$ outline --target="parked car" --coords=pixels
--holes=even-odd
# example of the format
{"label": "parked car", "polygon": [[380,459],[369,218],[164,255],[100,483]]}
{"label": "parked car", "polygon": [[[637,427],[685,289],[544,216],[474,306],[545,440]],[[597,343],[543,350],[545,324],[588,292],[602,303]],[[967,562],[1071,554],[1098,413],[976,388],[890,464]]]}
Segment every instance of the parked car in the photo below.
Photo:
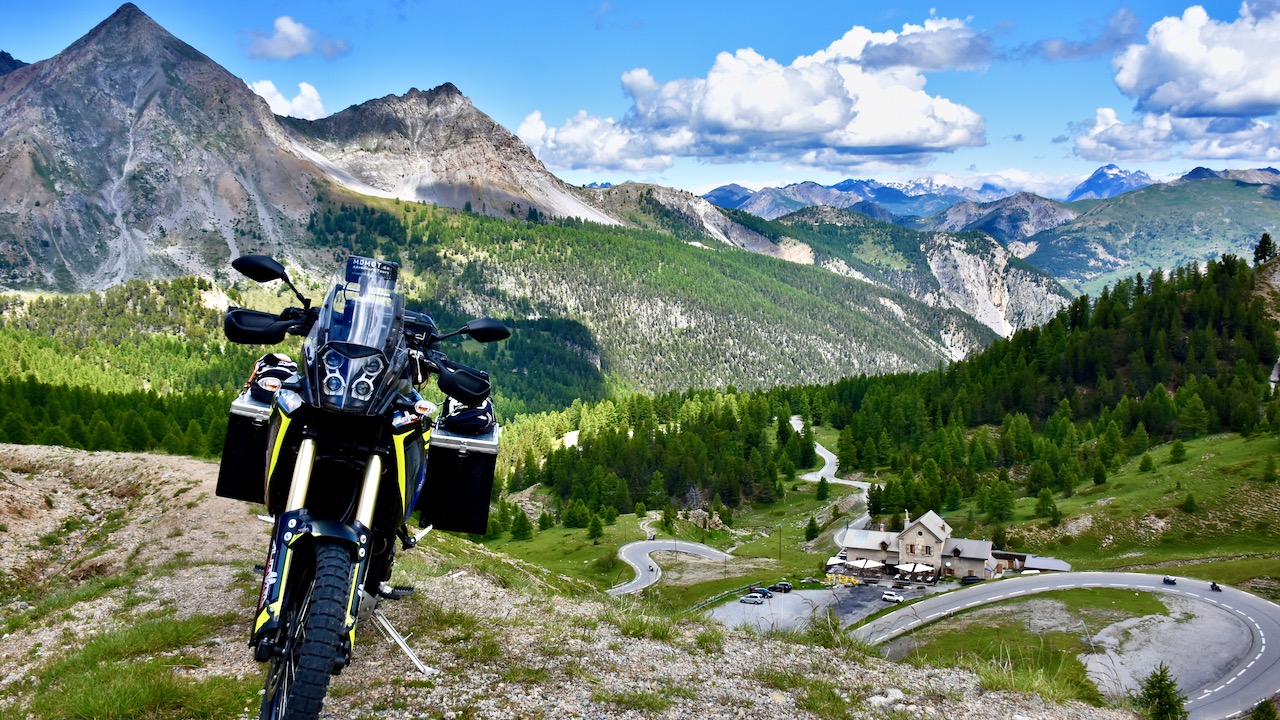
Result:
{"label": "parked car", "polygon": [[983,578],[975,575],[968,575],[970,576],[965,576],[960,579],[960,585],[970,585],[978,583],[983,581]]}
{"label": "parked car", "polygon": [[769,590],[776,592],[788,593],[792,591],[793,585],[789,582],[785,581],[781,581],[769,586]]}
{"label": "parked car", "polygon": [[744,603],[760,605],[764,603],[764,597],[758,593],[753,592],[739,599],[739,603]]}
{"label": "parked car", "polygon": [[901,603],[905,601],[905,597],[894,591],[886,591],[881,595],[881,600],[884,601],[896,603]]}
{"label": "parked car", "polygon": [[751,587],[748,592],[758,594],[767,599],[771,599],[773,597],[773,593],[770,590],[763,587]]}

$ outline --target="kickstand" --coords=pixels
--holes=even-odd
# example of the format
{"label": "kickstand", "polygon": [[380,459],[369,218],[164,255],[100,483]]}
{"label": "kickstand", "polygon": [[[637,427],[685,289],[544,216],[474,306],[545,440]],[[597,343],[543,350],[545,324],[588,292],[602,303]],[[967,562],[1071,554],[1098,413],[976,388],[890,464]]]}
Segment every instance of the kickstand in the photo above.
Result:
{"label": "kickstand", "polygon": [[405,638],[393,627],[380,608],[373,611],[373,616],[384,635],[397,644],[422,674],[427,675],[438,674],[439,670],[426,666],[415,652],[408,645]]}

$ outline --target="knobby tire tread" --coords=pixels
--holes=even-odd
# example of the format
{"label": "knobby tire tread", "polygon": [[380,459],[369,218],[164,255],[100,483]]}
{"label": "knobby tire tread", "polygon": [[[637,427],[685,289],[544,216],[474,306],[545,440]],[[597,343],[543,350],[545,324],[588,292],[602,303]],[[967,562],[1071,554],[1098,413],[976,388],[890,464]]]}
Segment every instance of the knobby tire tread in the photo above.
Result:
{"label": "knobby tire tread", "polygon": [[316,572],[310,608],[307,617],[302,619],[305,624],[305,636],[298,652],[298,660],[287,709],[283,720],[317,720],[321,711],[332,672],[336,665],[342,643],[347,598],[350,590],[351,566],[350,556],[345,546],[329,542],[321,542],[316,545]]}

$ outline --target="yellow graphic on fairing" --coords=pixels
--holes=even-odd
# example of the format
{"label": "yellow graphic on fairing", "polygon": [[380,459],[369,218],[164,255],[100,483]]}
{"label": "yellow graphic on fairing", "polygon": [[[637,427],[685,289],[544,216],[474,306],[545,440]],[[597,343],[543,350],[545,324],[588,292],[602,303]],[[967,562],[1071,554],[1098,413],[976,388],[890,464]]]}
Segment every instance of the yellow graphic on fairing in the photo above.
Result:
{"label": "yellow graphic on fairing", "polygon": [[287,433],[291,418],[282,411],[278,405],[273,410],[272,422],[273,434],[265,481],[264,497],[270,504],[270,483],[276,467]]}
{"label": "yellow graphic on fairing", "polygon": [[412,437],[413,431],[392,436],[395,448],[395,458],[397,478],[401,501],[399,508],[399,516],[403,517],[407,511],[408,495],[408,484],[409,480],[406,476],[406,442]]}

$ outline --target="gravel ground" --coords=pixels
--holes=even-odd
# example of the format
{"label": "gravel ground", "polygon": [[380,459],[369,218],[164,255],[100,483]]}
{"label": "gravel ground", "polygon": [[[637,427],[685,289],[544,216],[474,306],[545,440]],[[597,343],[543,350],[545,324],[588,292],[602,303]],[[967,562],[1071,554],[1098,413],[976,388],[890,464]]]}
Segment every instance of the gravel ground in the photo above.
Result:
{"label": "gravel ground", "polygon": [[[462,559],[451,552],[460,542],[434,533],[400,563],[398,580],[416,583],[419,593],[385,607],[387,615],[435,672],[425,677],[369,623],[360,628],[353,664],[333,679],[324,717],[407,719],[645,718],[903,718],[930,717],[979,720],[1119,719],[1135,717],[1126,711],[1047,703],[1036,697],[981,689],[974,675],[958,670],[917,668],[845,651],[805,645],[701,618],[671,619],[633,601],[591,594],[571,598],[548,591],[546,575],[512,576],[513,562],[478,548]],[[32,674],[102,630],[126,626],[138,616],[163,609],[179,616],[228,613],[241,619],[181,653],[201,660],[172,671],[194,679],[225,676],[256,685],[261,672],[243,643],[257,585],[249,569],[261,560],[268,528],[242,504],[214,497],[215,465],[183,459],[0,445],[0,516],[6,572],[46,581],[96,553],[97,574],[112,575],[128,567],[144,569],[136,584],[41,617],[4,637],[0,649],[0,717],[24,718]],[[90,544],[86,530],[62,533],[54,545],[41,544],[40,536],[57,530],[67,518],[98,511],[104,524],[108,508],[125,513],[125,524]],[[0,619],[34,610],[12,601],[0,609]],[[254,700],[236,717],[256,717]],[[802,593],[793,593],[796,602],[810,608]]]}

